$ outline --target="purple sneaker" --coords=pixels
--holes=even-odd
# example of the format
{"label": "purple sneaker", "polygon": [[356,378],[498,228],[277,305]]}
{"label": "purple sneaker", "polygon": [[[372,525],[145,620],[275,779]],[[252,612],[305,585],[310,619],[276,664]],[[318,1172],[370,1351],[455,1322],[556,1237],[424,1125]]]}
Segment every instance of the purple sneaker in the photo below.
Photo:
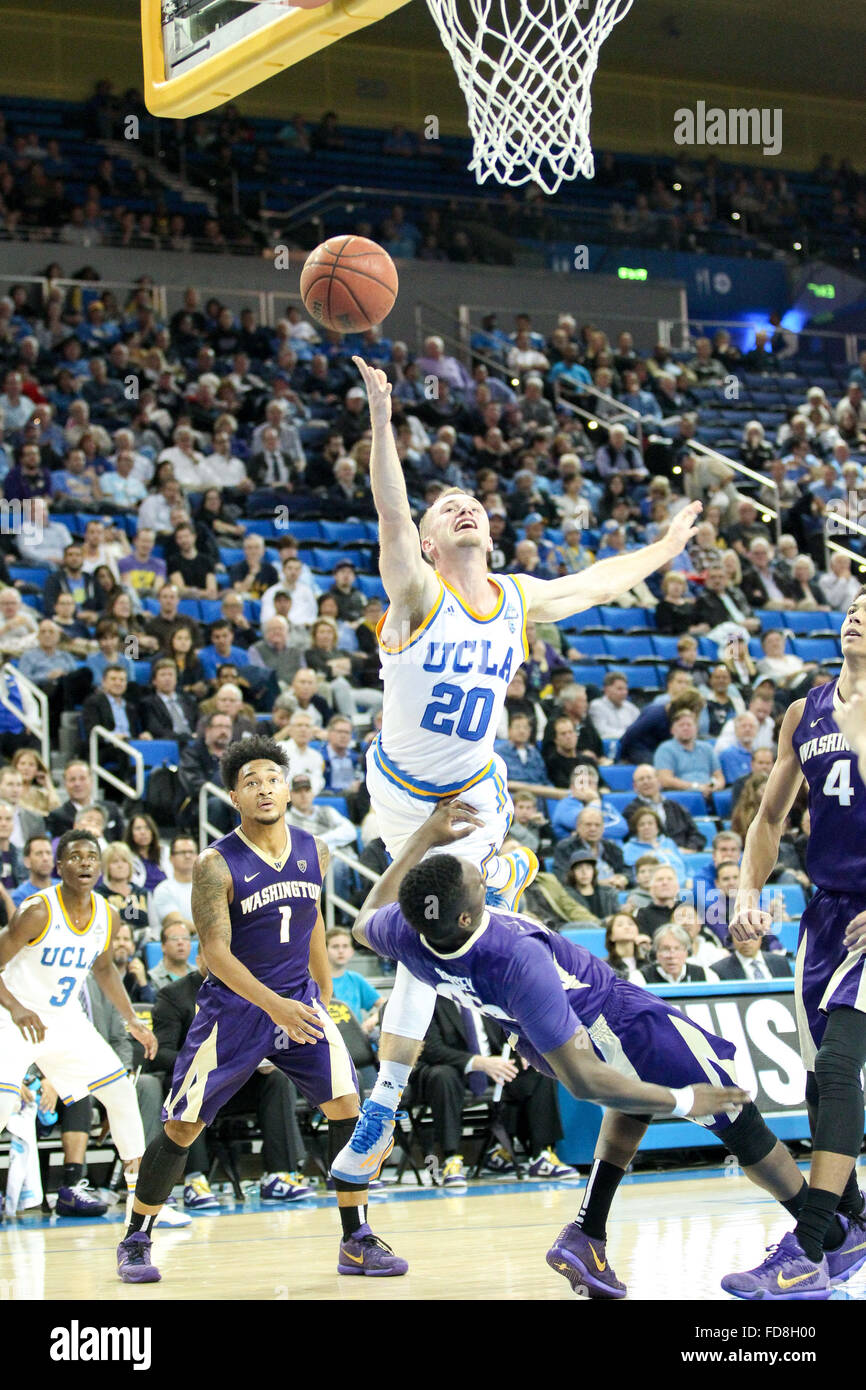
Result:
{"label": "purple sneaker", "polygon": [[87,1179],[82,1179],[72,1187],[66,1186],[59,1188],[54,1212],[59,1216],[74,1217],[94,1217],[103,1215],[108,1211],[107,1204],[99,1199],[90,1187]]}
{"label": "purple sneaker", "polygon": [[137,1283],[158,1282],[161,1278],[160,1273],[151,1260],[151,1238],[142,1231],[138,1231],[122,1240],[117,1249],[117,1268],[120,1279],[127,1283]]}
{"label": "purple sneaker", "polygon": [[625,1298],[627,1291],[626,1286],[618,1280],[607,1260],[606,1251],[606,1242],[587,1237],[577,1223],[571,1223],[562,1230],[546,1256],[546,1262],[553,1269],[564,1276],[578,1296],[601,1300]]}
{"label": "purple sneaker", "polygon": [[840,1246],[831,1251],[825,1251],[829,1279],[831,1283],[843,1283],[853,1276],[866,1262],[866,1208],[857,1218],[838,1216],[845,1232],[845,1236]]}
{"label": "purple sneaker", "polygon": [[406,1274],[408,1270],[408,1261],[394,1255],[390,1248],[373,1233],[369,1225],[365,1223],[350,1238],[341,1240],[337,1270],[342,1275],[364,1275],[372,1277],[392,1277]]}
{"label": "purple sneaker", "polygon": [[763,1263],[752,1270],[725,1276],[721,1282],[721,1288],[739,1298],[750,1300],[827,1300],[831,1292],[827,1260],[825,1256],[817,1265],[807,1258],[793,1232],[788,1232],[778,1245],[768,1247],[767,1257]]}

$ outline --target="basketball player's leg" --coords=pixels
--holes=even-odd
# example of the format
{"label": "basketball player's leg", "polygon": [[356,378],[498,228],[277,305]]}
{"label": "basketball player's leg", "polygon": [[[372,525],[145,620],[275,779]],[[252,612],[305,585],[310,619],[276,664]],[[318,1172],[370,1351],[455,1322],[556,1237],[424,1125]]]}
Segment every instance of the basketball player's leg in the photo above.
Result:
{"label": "basketball player's leg", "polygon": [[101,1201],[91,1188],[85,1177],[85,1158],[92,1124],[93,1108],[90,1096],[85,1096],[81,1100],[65,1103],[58,1098],[57,1106],[61,1122],[61,1140],[64,1162],[62,1183],[58,1191],[56,1213],[65,1216],[97,1216],[107,1212],[107,1204]]}
{"label": "basketball player's leg", "polygon": [[[311,1106],[320,1108],[328,1121],[329,1167],[351,1140],[359,1114],[360,1102],[355,1069],[339,1029],[319,1000],[315,986],[311,985],[303,997],[320,1015],[323,1038],[314,1046],[294,1043],[283,1033],[279,1034],[269,1059],[289,1077]],[[384,1277],[406,1274],[408,1263],[396,1256],[372,1231],[367,1221],[368,1183],[376,1177],[393,1144],[393,1138],[374,1168],[351,1182],[334,1176],[342,1233],[337,1268],[342,1274]]]}

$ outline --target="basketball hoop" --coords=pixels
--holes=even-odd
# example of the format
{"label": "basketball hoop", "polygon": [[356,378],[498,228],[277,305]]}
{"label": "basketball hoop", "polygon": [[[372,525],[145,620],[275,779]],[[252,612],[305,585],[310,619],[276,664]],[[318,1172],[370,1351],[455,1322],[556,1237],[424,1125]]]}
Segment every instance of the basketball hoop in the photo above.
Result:
{"label": "basketball hoop", "polygon": [[548,194],[579,174],[594,177],[594,161],[590,143],[591,87],[602,44],[631,7],[633,0],[427,0],[467,102],[469,126],[474,140],[474,155],[469,167],[480,185],[491,177],[512,187],[535,181]]}

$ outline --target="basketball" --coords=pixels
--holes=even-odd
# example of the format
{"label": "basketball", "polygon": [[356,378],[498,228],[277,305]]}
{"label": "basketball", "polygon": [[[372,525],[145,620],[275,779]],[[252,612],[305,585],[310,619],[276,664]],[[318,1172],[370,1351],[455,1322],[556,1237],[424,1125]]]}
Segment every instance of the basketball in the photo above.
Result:
{"label": "basketball", "polygon": [[393,307],[398,292],[398,275],[393,260],[383,248],[372,240],[356,235],[333,236],[318,246],[307,258],[300,279],[300,288],[305,307],[312,318],[323,327],[343,333],[358,332],[379,324],[387,317]]}

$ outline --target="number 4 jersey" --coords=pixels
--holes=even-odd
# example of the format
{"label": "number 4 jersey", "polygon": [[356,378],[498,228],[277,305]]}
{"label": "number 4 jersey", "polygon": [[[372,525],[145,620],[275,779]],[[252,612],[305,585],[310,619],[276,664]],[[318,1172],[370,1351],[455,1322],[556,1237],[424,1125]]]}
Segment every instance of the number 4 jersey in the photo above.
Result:
{"label": "number 4 jersey", "polygon": [[832,893],[866,893],[866,789],[859,775],[857,758],[835,723],[835,712],[842,704],[837,691],[838,679],[808,691],[801,719],[793,735],[793,743],[809,788],[810,831],[807,855],[807,872],[816,886]]}
{"label": "number 4 jersey", "polygon": [[466,791],[489,775],[492,767],[494,743],[509,680],[528,657],[525,632],[526,602],[518,578],[508,575],[491,576],[491,597],[498,588],[500,597],[491,613],[483,617],[472,611],[450,586],[440,579],[440,594],[418,629],[397,645],[385,645],[381,635],[388,626],[387,613],[378,625],[384,692],[382,732],[372,749],[376,766],[390,782],[417,797],[434,801],[442,796]]}

